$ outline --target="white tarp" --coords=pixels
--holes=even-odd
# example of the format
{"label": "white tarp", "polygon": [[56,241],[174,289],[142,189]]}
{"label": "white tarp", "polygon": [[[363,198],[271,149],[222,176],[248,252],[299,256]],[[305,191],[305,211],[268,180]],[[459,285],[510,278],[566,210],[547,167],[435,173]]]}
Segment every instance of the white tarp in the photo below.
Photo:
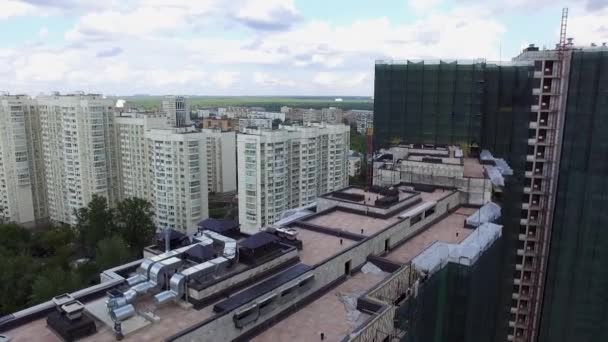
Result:
{"label": "white tarp", "polygon": [[504,186],[504,179],[503,175],[499,170],[497,167],[493,166],[484,165],[484,169],[486,170],[486,173],[490,179],[493,185],[501,187]]}
{"label": "white tarp", "polygon": [[498,169],[501,173],[501,174],[505,176],[509,176],[513,175],[513,171],[504,159],[500,158],[496,158],[498,159],[495,159],[495,164]]}
{"label": "white tarp", "polygon": [[482,150],[480,154],[480,160],[485,161],[493,161],[494,159],[494,158],[490,151],[486,150]]}
{"label": "white tarp", "polygon": [[459,244],[451,244],[443,242],[436,242],[412,260],[412,264],[417,271],[424,272],[430,275],[436,272],[442,268],[449,262],[457,263],[469,266],[474,264],[482,253],[490,247],[502,234],[502,226],[491,223],[485,223],[476,229],[464,240]]}
{"label": "white tarp", "polygon": [[485,204],[466,219],[466,224],[470,226],[477,227],[484,223],[494,221],[500,217],[501,213],[501,207],[493,202],[489,202]]}

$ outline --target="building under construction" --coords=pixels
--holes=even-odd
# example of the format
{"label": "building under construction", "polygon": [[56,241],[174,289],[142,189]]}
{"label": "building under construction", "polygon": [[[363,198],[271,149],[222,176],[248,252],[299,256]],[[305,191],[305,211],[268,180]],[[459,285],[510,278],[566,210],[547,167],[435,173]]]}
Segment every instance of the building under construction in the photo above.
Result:
{"label": "building under construction", "polygon": [[[608,273],[608,218],[608,127],[608,48],[605,43],[579,48],[565,36],[566,10],[562,23],[561,40],[554,50],[543,50],[531,45],[509,63],[491,63],[484,60],[466,61],[379,61],[376,65],[374,123],[374,147],[382,148],[406,144],[448,144],[461,146],[465,153],[488,148],[497,157],[504,158],[513,170],[513,176],[506,179],[501,195],[503,204],[501,222],[504,226],[501,252],[496,254],[500,260],[499,303],[496,318],[494,341],[608,341],[608,322],[606,318]],[[462,333],[457,341],[488,341]],[[441,340],[442,335],[423,333],[418,329],[419,335]],[[427,329],[437,329],[436,325],[427,325]]]}

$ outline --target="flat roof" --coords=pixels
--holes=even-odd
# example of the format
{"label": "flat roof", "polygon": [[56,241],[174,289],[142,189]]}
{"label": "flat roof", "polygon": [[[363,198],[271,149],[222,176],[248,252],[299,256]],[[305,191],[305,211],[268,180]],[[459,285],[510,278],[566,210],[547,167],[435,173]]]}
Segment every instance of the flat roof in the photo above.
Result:
{"label": "flat roof", "polygon": [[336,287],[332,289],[316,300],[308,304],[255,337],[251,341],[284,341],[297,342],[320,341],[320,333],[324,332],[326,341],[339,341],[365,321],[371,315],[358,311],[359,315],[352,310],[350,316],[347,310],[348,305],[356,305],[357,299],[364,293],[386,278],[390,274],[383,272],[379,274],[358,272]]}
{"label": "flat roof", "polygon": [[464,228],[464,221],[470,214],[476,210],[475,208],[467,208],[461,207],[441,220],[432,225],[422,232],[391,251],[383,257],[397,263],[407,263],[434,243],[434,242],[439,241],[450,243],[459,243],[472,233],[474,229]]}
{"label": "flat roof", "polygon": [[[351,186],[345,189],[339,190],[337,192],[352,194],[363,195],[365,200],[361,201],[349,200],[334,196],[333,197],[333,192],[320,196],[326,198],[336,201],[356,203],[372,207],[376,207],[374,202],[378,199],[387,197],[378,193],[367,191],[363,189],[358,187]],[[398,194],[400,202],[407,199],[412,198],[418,194],[414,192],[407,192],[400,190]],[[389,207],[384,209],[389,209],[398,203],[394,203]]]}
{"label": "flat roof", "polygon": [[338,209],[320,215],[314,216],[305,222],[325,227],[337,229],[356,234],[368,236],[378,232],[399,220],[397,216],[394,216],[386,219],[376,218],[354,213]]}
{"label": "flat roof", "polygon": [[455,191],[453,190],[445,189],[441,188],[437,188],[432,192],[420,192],[421,197],[423,201],[427,202],[432,201],[436,202],[453,193]]}
{"label": "flat roof", "polygon": [[[356,243],[356,241],[314,231],[295,225],[289,227],[296,229],[298,232],[297,238],[303,242],[303,248],[299,252],[299,256],[302,263],[312,266],[338,253]],[[340,244],[340,239],[342,239],[342,244]]]}
{"label": "flat roof", "polygon": [[464,158],[464,171],[463,173],[465,178],[485,178],[484,169],[477,158]]}
{"label": "flat roof", "polygon": [[[154,307],[152,296],[148,296],[135,301],[135,305],[136,311],[143,312],[149,311],[160,317],[160,321],[146,326],[140,330],[135,331],[131,334],[125,336],[124,341],[158,341],[170,336],[214,315],[212,308],[214,304],[210,304],[199,310],[192,308],[185,308],[175,303],[169,303],[158,308]],[[42,318],[22,325],[14,329],[7,331],[3,334],[12,338],[11,342],[27,342],[31,341],[46,342],[63,342],[46,324],[46,316]],[[95,318],[94,321],[97,328],[97,333],[78,340],[80,341],[111,342],[117,341],[115,335],[111,328],[104,323]],[[102,298],[85,303],[85,306],[99,300],[106,300]]]}

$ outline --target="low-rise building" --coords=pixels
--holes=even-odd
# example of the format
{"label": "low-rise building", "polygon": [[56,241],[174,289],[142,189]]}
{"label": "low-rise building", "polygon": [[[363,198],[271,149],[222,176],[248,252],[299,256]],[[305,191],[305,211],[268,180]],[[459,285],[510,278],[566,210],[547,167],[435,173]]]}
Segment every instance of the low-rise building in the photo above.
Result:
{"label": "low-rise building", "polygon": [[238,120],[225,117],[220,118],[216,117],[204,117],[201,122],[201,128],[206,129],[219,129],[225,131],[238,130]]}
{"label": "low-rise building", "polygon": [[349,159],[349,176],[352,177],[356,177],[360,175],[361,173],[362,155],[357,152],[351,150],[350,152]]}

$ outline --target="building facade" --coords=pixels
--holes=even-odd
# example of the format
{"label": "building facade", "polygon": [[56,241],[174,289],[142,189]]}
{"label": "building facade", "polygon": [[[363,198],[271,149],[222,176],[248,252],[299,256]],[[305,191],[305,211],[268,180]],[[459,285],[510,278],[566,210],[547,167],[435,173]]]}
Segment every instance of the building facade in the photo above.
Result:
{"label": "building facade", "polygon": [[598,314],[608,303],[602,294],[608,257],[602,252],[608,244],[608,239],[599,227],[605,226],[608,220],[601,208],[606,207],[606,169],[601,155],[605,155],[606,119],[606,81],[608,77],[608,50],[605,46],[581,48],[569,44],[557,50],[541,50],[531,45],[511,63],[493,65],[484,61],[441,63],[410,62],[402,64],[381,62],[376,65],[375,108],[374,129],[375,147],[390,146],[405,141],[410,142],[443,144],[456,143],[468,150],[478,146],[489,149],[509,162],[515,172],[504,187],[502,223],[506,234],[502,258],[501,303],[497,312],[496,341],[592,341],[608,339],[608,330]]}
{"label": "building facade", "polygon": [[233,131],[224,131],[216,129],[203,129],[202,131],[206,138],[205,142],[207,153],[207,161],[206,161],[208,181],[208,191],[218,193],[236,191],[237,186],[236,181],[237,176],[236,153],[236,133]]}
{"label": "building facade", "polygon": [[180,96],[167,96],[162,100],[161,105],[161,109],[165,116],[168,124],[172,127],[182,127],[187,126],[191,124],[190,115],[190,107],[187,98]]}
{"label": "building facade", "polygon": [[373,111],[363,110],[351,110],[350,113],[352,119],[355,123],[357,128],[357,132],[361,134],[366,134],[368,128],[373,128]]}
{"label": "building facade", "polygon": [[154,208],[156,225],[158,229],[170,228],[180,230],[191,234],[197,231],[197,223],[201,220],[208,217],[208,206],[207,173],[206,138],[204,134],[188,128],[175,128],[171,129],[152,129],[145,133],[148,141],[151,187],[151,202]]}
{"label": "building facade", "polygon": [[0,95],[0,222],[14,222],[27,226],[32,226],[48,217],[47,209],[46,190],[44,178],[40,124],[39,116],[35,100],[23,95]]}
{"label": "building facade", "polygon": [[268,224],[275,222],[283,211],[312,203],[318,195],[346,186],[348,182],[348,164],[350,128],[345,125],[312,124],[307,126],[282,126],[277,130],[246,129],[244,133],[237,136],[238,192],[239,204],[239,220],[242,231],[253,233]]}
{"label": "building facade", "polygon": [[77,93],[78,94],[42,96],[37,98],[38,107],[40,114],[45,178],[46,182],[49,218],[53,221],[71,224],[76,224],[76,210],[86,206],[95,194],[107,198],[109,205],[113,206],[118,196],[118,160],[114,130],[114,101],[98,95]]}
{"label": "building facade", "polygon": [[150,175],[150,156],[149,145],[145,133],[151,129],[160,128],[167,128],[166,118],[161,114],[149,112],[144,113],[140,112],[127,112],[120,115],[115,118],[116,139],[118,146],[120,159],[119,170],[120,192],[119,190],[120,199],[135,197],[147,200],[151,200],[152,186]]}

